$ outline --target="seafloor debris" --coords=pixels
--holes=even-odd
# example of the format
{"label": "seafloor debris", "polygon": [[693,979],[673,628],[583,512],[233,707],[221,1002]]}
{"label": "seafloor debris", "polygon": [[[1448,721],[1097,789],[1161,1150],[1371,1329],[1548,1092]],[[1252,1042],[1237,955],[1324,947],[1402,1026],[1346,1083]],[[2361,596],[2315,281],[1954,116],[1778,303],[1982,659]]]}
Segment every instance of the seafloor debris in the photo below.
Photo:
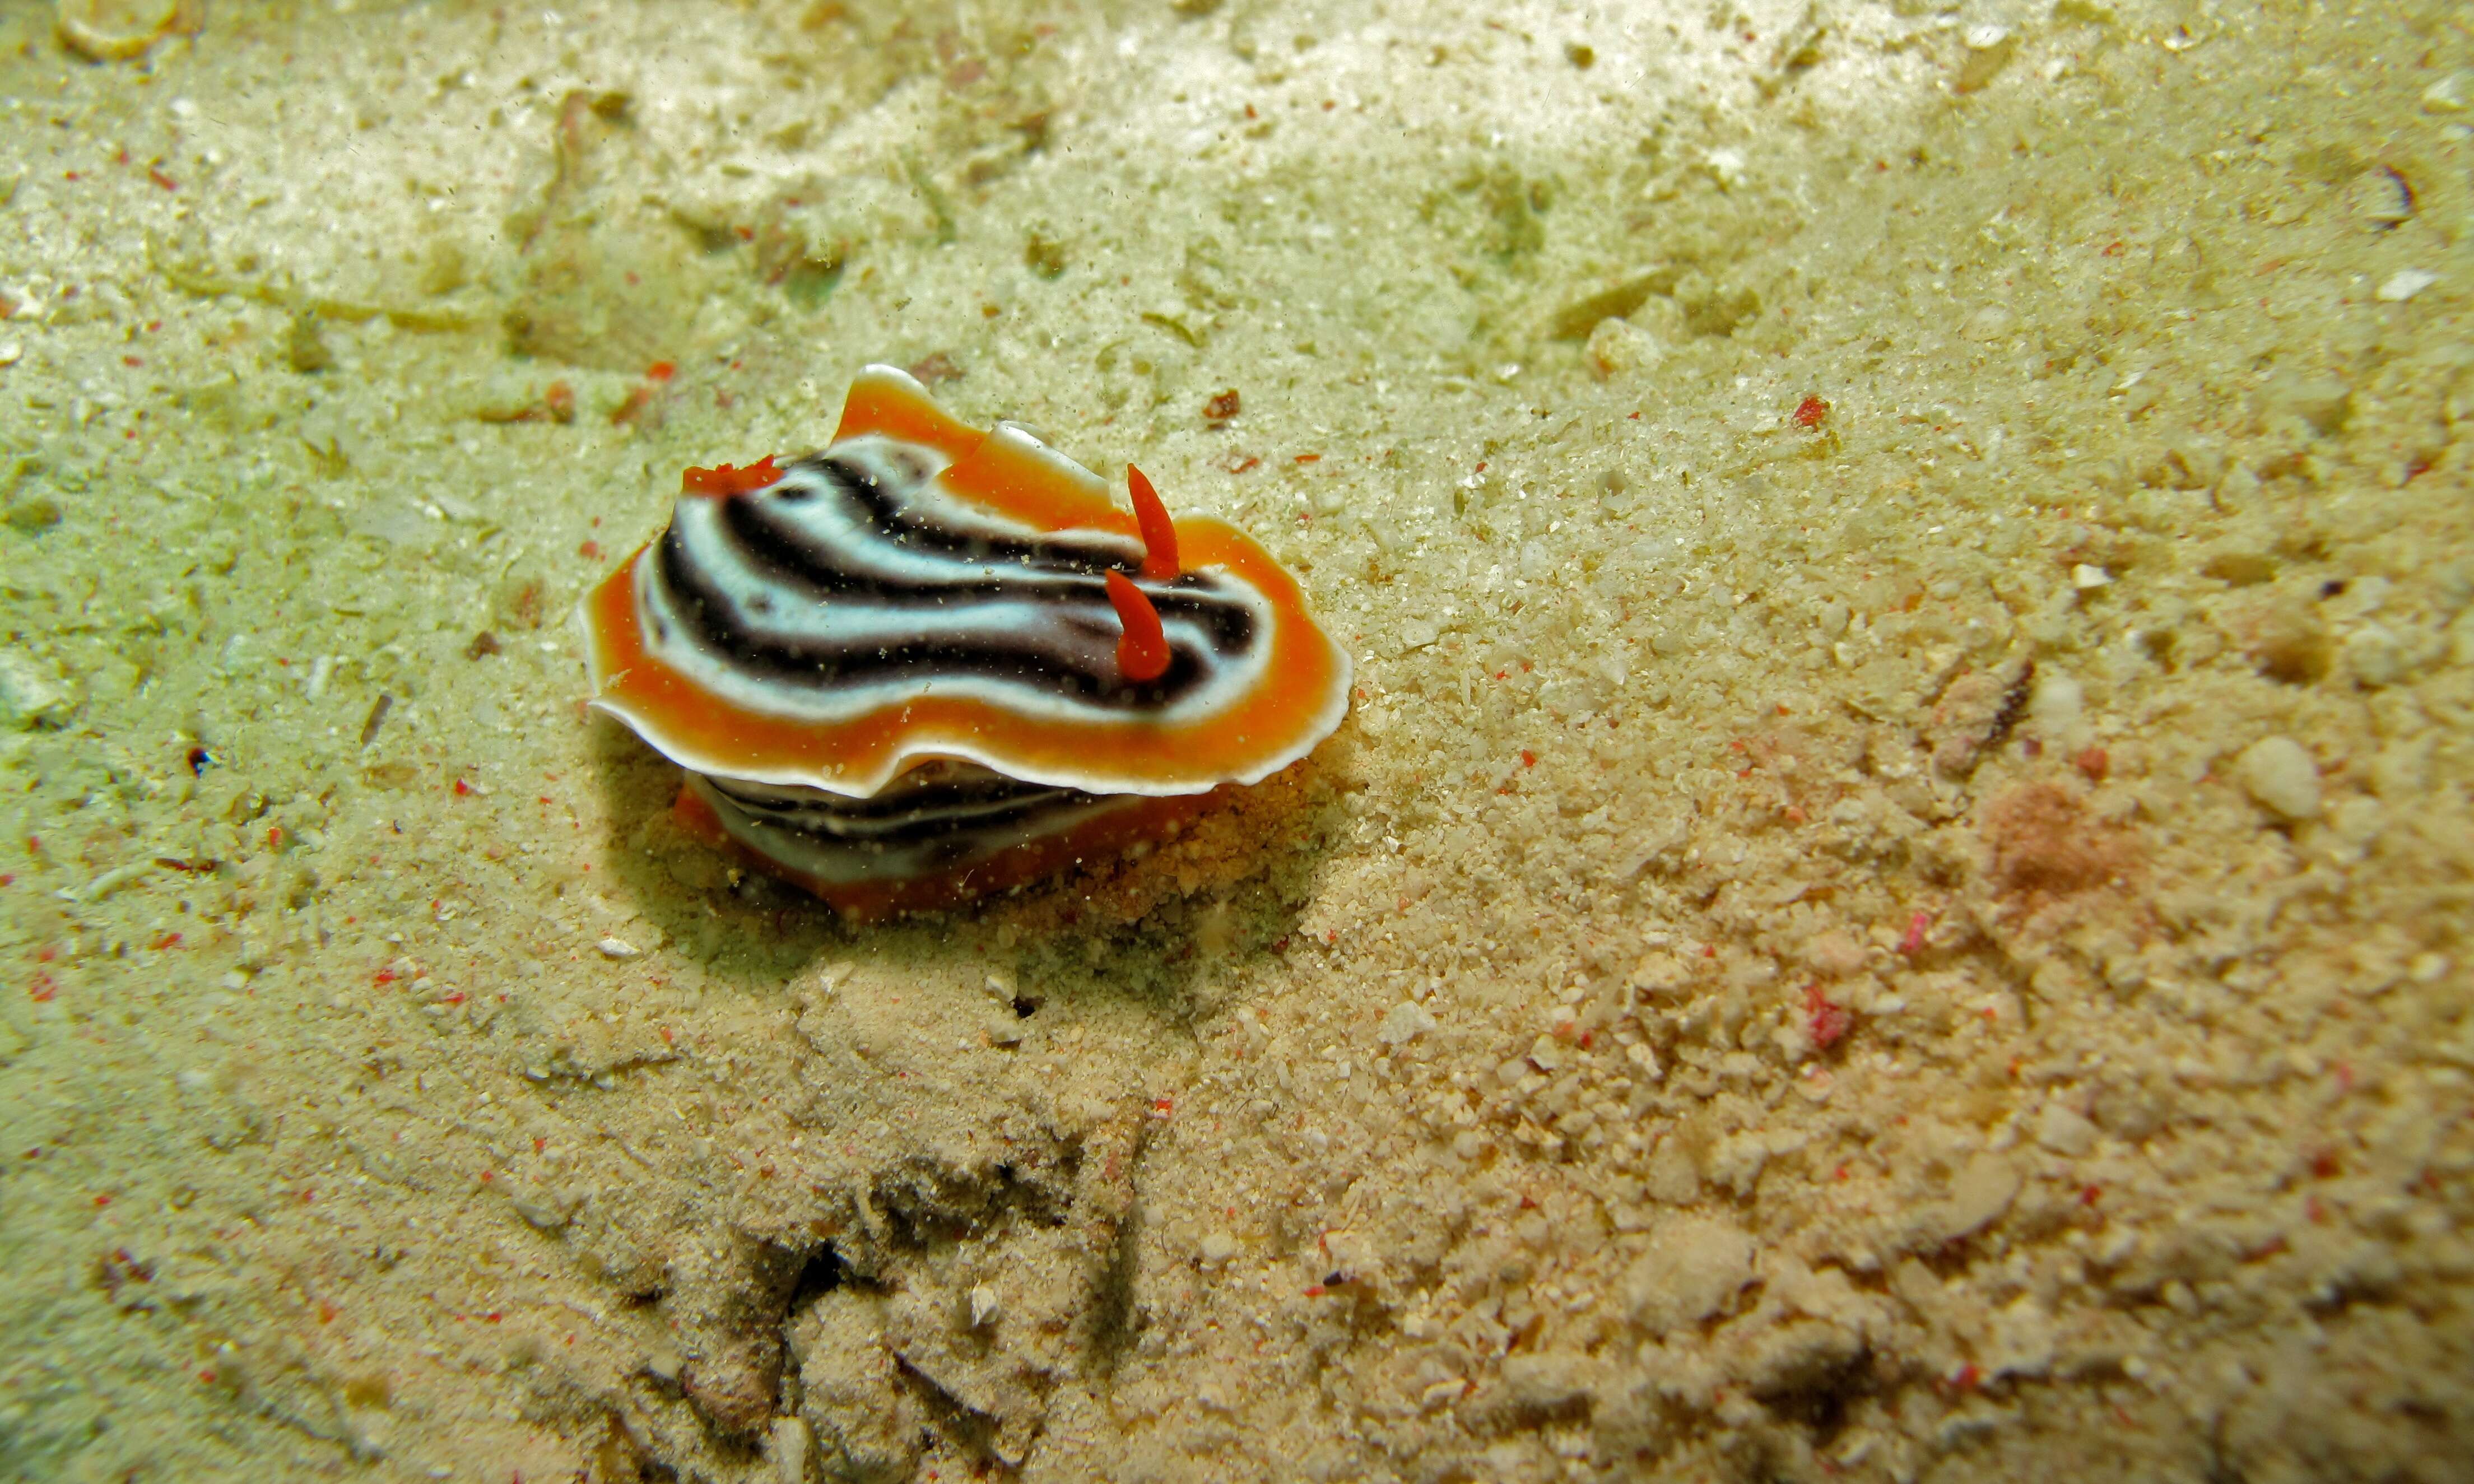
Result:
{"label": "seafloor debris", "polygon": [[196,35],[205,23],[205,0],[58,0],[55,24],[61,41],[79,54],[96,61],[128,60],[143,56],[158,39],[168,35]]}
{"label": "seafloor debris", "polygon": [[144,239],[148,264],[165,282],[182,294],[200,298],[236,296],[275,305],[312,321],[329,320],[357,325],[382,318],[397,328],[420,331],[462,330],[474,327],[472,317],[450,310],[420,308],[328,297],[241,273],[229,273],[215,263],[203,234],[191,232],[170,242],[150,231]]}
{"label": "seafloor debris", "polygon": [[58,670],[19,649],[0,650],[0,728],[27,728],[61,725],[75,706],[74,694],[59,676]]}
{"label": "seafloor debris", "polygon": [[1991,799],[1982,810],[1982,830],[1991,852],[1990,876],[2006,892],[2032,903],[2071,895],[2122,880],[2136,870],[2140,860],[2136,844],[2122,829],[2091,815],[2082,798],[2059,784],[2039,782],[2020,785]]}

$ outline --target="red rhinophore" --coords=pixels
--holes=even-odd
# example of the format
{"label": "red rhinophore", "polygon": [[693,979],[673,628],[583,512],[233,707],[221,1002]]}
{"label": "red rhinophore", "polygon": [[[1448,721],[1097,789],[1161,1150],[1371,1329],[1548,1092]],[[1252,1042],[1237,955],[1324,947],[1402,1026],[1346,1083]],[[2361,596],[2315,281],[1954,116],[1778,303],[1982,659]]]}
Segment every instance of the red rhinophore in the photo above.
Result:
{"label": "red rhinophore", "polygon": [[1111,570],[1105,575],[1106,590],[1124,629],[1117,651],[1118,668],[1126,680],[1140,683],[1156,679],[1168,669],[1171,654],[1158,614],[1147,596],[1122,573]]}
{"label": "red rhinophore", "polygon": [[1152,482],[1135,466],[1128,465],[1128,489],[1147,554],[1140,574],[1147,581],[1165,582],[1174,580],[1179,573],[1176,541],[1173,523]]}
{"label": "red rhinophore", "polygon": [[1929,912],[1920,910],[1914,912],[1900,943],[1899,950],[1902,955],[1913,956],[1926,946],[1927,935],[1931,919]]}
{"label": "red rhinophore", "polygon": [[671,379],[675,373],[674,364],[668,361],[658,361],[653,363],[646,369],[645,377],[656,382],[667,382]]}
{"label": "red rhinophore", "polygon": [[1797,426],[1808,429],[1818,426],[1831,410],[1831,404],[1817,396],[1807,396],[1794,410],[1793,419]]}
{"label": "red rhinophore", "polygon": [[688,468],[683,473],[682,493],[722,498],[762,490],[783,477],[771,454],[742,468],[726,464],[711,468]]}

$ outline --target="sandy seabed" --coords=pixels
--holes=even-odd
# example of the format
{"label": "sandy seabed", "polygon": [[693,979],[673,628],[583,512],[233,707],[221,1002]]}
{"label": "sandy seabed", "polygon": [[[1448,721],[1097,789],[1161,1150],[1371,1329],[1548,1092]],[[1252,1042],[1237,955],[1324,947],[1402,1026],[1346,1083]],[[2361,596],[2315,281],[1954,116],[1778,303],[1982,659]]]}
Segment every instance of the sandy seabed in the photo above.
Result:
{"label": "sandy seabed", "polygon": [[[2159,4],[19,4],[0,31],[0,1474],[22,1479],[916,1480],[2436,1480],[2474,1471],[2474,37],[2459,6]],[[1352,719],[1309,764],[1158,850],[953,915],[861,929],[710,852],[671,821],[672,768],[582,708],[576,596],[664,522],[682,467],[813,450],[863,362],[912,366],[963,416],[1018,419],[1095,469],[1139,459],[1176,507],[1237,520],[1297,570],[1359,668]]]}

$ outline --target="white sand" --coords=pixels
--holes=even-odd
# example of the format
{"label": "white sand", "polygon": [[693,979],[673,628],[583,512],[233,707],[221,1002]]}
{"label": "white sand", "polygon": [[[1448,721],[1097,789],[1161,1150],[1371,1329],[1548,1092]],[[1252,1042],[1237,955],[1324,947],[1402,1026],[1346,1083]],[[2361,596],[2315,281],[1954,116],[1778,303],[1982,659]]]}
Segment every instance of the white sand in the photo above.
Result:
{"label": "white sand", "polygon": [[[44,6],[0,11],[0,1475],[39,1479],[1862,1479],[2459,1477],[2474,1448],[2474,42],[2458,7],[1960,6],[1191,5],[921,12],[862,3],[211,7],[204,33],[100,66],[63,53]],[[954,917],[856,931],[680,835],[666,765],[581,711],[573,598],[663,521],[681,468],[815,447],[859,364],[931,362],[958,412],[1020,419],[1095,469],[1138,458],[1176,508],[1225,512],[1290,560],[1362,667],[1357,713],[1303,776],[1146,859]]]}

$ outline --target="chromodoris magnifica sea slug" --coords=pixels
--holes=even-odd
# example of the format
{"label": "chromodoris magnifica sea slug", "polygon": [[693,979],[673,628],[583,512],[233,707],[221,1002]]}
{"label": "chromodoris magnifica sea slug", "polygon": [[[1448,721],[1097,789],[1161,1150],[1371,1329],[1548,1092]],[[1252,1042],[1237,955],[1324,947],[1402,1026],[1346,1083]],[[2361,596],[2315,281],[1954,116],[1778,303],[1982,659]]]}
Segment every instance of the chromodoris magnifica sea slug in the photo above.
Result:
{"label": "chromodoris magnifica sea slug", "polygon": [[1128,467],[1131,511],[1118,507],[1104,480],[1008,424],[984,432],[945,414],[911,377],[870,365],[852,383],[833,443],[807,458],[687,471],[669,526],[586,596],[582,605],[594,703],[688,771],[677,813],[686,824],[860,917],[941,906],[1020,884],[1164,833],[1222,787],[1252,785],[1305,757],[1346,716],[1349,657],[1317,625],[1296,579],[1248,535],[1215,517],[1169,518],[1147,479]]}

